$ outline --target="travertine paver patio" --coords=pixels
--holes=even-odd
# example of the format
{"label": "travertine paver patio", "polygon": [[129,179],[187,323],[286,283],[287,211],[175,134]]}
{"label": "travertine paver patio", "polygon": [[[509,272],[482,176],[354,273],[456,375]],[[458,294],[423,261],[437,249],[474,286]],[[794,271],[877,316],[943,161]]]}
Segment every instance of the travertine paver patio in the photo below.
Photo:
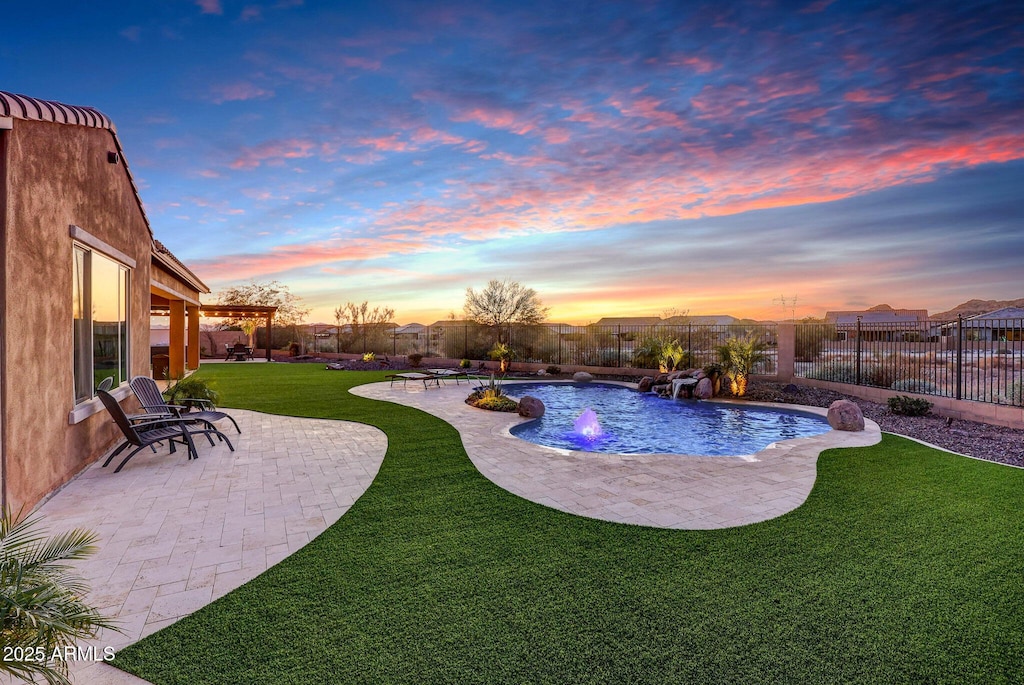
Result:
{"label": "travertine paver patio", "polygon": [[[805,501],[815,481],[817,455],[826,448],[873,445],[880,440],[880,429],[870,420],[864,432],[831,431],[816,437],[783,441],[748,458],[665,455],[615,455],[554,450],[512,437],[508,429],[524,420],[516,415],[475,409],[463,403],[469,392],[466,384],[424,388],[413,383],[404,387],[378,383],[353,388],[353,394],[416,407],[449,422],[459,430],[467,453],[477,468],[491,481],[516,495],[563,511],[609,521],[678,529],[709,529],[743,525],[774,518],[792,510]],[[806,411],[825,415],[827,410],[803,406]],[[505,385],[508,394],[515,396],[514,382]]]}
{"label": "travertine paver patio", "polygon": [[[233,453],[221,443],[212,448],[204,439],[196,440],[200,458],[189,462],[183,449],[170,456],[165,448],[156,454],[144,449],[119,474],[96,463],[39,508],[47,526],[55,532],[83,526],[99,533],[99,553],[75,566],[91,585],[90,604],[118,620],[125,634],[106,631],[88,644],[119,649],[193,612],[246,582],[303,546],[337,520],[371,484],[386,453],[387,437],[374,427],[348,422],[284,417],[230,409],[242,429],[239,436],[227,421],[224,430],[237,448]],[[102,663],[72,662],[74,683],[104,684],[145,682]]]}

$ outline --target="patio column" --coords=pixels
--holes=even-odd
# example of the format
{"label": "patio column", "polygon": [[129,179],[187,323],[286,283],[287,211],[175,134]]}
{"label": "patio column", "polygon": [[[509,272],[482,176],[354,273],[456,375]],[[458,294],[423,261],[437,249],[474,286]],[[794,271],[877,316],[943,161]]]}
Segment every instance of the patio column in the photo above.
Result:
{"label": "patio column", "polygon": [[194,370],[199,368],[200,360],[200,332],[199,317],[200,313],[199,306],[186,306],[187,318],[187,336],[188,340],[187,349],[187,369]]}
{"label": "patio column", "polygon": [[185,367],[185,325],[186,321],[185,302],[180,300],[170,300],[169,304],[170,316],[169,347],[169,366],[168,373],[170,378],[179,378],[184,375]]}
{"label": "patio column", "polygon": [[271,312],[267,314],[266,321],[266,361],[272,361],[272,333],[273,313]]}

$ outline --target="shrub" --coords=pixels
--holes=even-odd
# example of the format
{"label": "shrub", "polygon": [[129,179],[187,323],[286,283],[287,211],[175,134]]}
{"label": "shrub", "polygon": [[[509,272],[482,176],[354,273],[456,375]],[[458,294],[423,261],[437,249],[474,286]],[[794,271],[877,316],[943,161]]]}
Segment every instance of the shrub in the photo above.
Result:
{"label": "shrub", "polygon": [[856,384],[856,369],[854,364],[847,362],[837,361],[833,360],[824,364],[817,366],[804,375],[809,379],[829,381],[833,382],[851,384]]}
{"label": "shrub", "polygon": [[408,355],[408,359],[410,364],[413,368],[419,367],[420,363],[421,363],[423,358],[423,354],[419,353],[413,353]]}
{"label": "shrub", "polygon": [[486,397],[478,399],[472,406],[479,408],[492,411],[513,412],[518,411],[518,403],[514,400],[504,395],[499,397]]}
{"label": "shrub", "polygon": [[690,352],[682,347],[678,340],[674,340],[663,345],[658,361],[659,370],[663,372],[670,372],[689,368],[692,364],[692,356]]}
{"label": "shrub", "polygon": [[163,392],[169,403],[184,406],[189,409],[195,408],[203,409],[204,401],[216,406],[219,400],[219,395],[213,388],[211,383],[194,375],[190,375],[184,378],[176,379],[173,385]]}
{"label": "shrub", "polygon": [[823,348],[826,336],[833,340],[835,336],[835,327],[821,324],[802,324],[795,327],[795,361],[812,361],[819,357]]}
{"label": "shrub", "polygon": [[489,358],[493,360],[499,361],[501,373],[506,373],[512,360],[516,355],[516,351],[504,343],[500,342],[496,342],[488,354]]}
{"label": "shrub", "polygon": [[471,361],[468,359],[464,358],[459,362],[459,367],[463,369],[469,369],[472,365]]}
{"label": "shrub", "polygon": [[924,394],[938,394],[938,387],[930,381],[914,378],[910,378],[897,381],[891,384],[890,388],[897,391]]}
{"label": "shrub", "polygon": [[748,378],[757,364],[766,359],[765,344],[752,336],[741,338],[731,338],[716,348],[718,353],[723,371],[730,376],[730,384],[733,395],[740,397],[745,395]]}
{"label": "shrub", "polygon": [[924,416],[928,414],[933,406],[931,402],[920,398],[914,398],[907,396],[897,396],[887,400],[889,410],[894,414],[909,416]]}
{"label": "shrub", "polygon": [[662,336],[648,336],[641,339],[640,343],[634,348],[632,355],[633,364],[635,368],[650,369],[658,368],[663,349],[668,341]]}
{"label": "shrub", "polygon": [[376,357],[375,353],[371,352],[365,352],[362,357],[362,361],[367,363],[375,361]]}
{"label": "shrub", "polygon": [[560,374],[562,370],[559,366],[553,365],[547,366],[546,372],[551,375],[556,375]]}

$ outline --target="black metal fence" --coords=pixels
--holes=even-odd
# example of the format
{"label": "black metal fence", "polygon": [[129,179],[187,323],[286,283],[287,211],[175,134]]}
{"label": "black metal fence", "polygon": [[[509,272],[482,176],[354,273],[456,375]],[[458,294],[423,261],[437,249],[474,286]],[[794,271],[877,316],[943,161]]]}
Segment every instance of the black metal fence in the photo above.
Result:
{"label": "black metal fence", "polygon": [[864,323],[858,319],[855,324],[796,324],[795,374],[799,377],[891,389],[898,391],[1000,404],[1024,406],[1024,380],[1021,375],[1024,364],[1024,319],[961,319],[912,323]]}
{"label": "black metal fence", "polygon": [[456,322],[437,326],[366,327],[362,330],[347,330],[336,336],[320,331],[315,341],[306,346],[310,350],[403,355],[418,353],[426,357],[478,360],[487,360],[496,343],[500,342],[513,349],[516,361],[553,365],[656,369],[669,345],[677,367],[702,367],[718,360],[717,347],[733,337],[754,337],[766,346],[767,359],[758,366],[756,373],[774,374],[776,366],[777,333],[775,324],[714,326],[693,324],[671,325],[572,326],[564,325],[509,326],[499,329],[480,325]]}

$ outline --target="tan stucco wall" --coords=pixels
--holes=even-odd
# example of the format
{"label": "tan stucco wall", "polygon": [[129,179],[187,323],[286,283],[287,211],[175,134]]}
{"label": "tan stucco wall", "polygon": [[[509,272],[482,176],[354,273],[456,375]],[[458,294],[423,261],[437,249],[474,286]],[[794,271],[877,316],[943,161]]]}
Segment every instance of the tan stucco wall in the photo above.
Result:
{"label": "tan stucco wall", "polygon": [[108,130],[15,119],[8,146],[7,249],[5,255],[6,316],[7,340],[2,381],[6,387],[5,424],[6,494],[8,505],[15,511],[22,506],[30,507],[101,455],[118,436],[106,412],[101,411],[75,425],[69,425],[69,413],[74,407],[72,348],[72,223],[136,260],[131,276],[130,319],[130,374],[147,374],[151,237],[122,163],[108,164],[107,153],[116,149],[112,134]]}
{"label": "tan stucco wall", "polygon": [[150,277],[151,281],[168,290],[170,293],[186,297],[198,302],[200,295],[199,291],[189,286],[172,274],[159,264],[153,264],[150,271]]}

